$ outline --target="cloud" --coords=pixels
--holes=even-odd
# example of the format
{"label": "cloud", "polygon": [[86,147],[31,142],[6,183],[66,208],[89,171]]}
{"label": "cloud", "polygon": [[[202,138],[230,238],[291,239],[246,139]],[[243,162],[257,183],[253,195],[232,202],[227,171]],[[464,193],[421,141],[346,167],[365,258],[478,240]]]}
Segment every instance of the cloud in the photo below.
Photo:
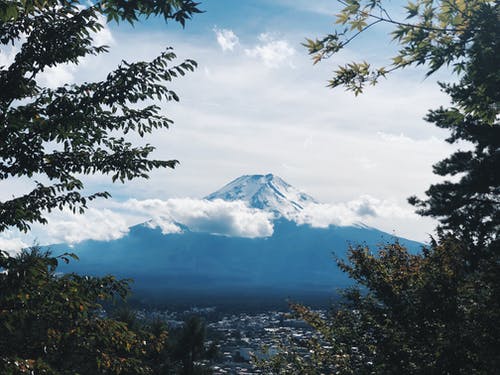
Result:
{"label": "cloud", "polygon": [[46,215],[48,222],[45,226],[37,223],[31,225],[31,231],[26,234],[14,229],[9,230],[0,234],[0,249],[15,252],[34,244],[47,245],[61,243],[73,244],[86,240],[109,241],[121,238],[128,233],[130,227],[133,223],[129,215],[125,213],[104,208],[95,208],[91,207],[83,215],[77,214],[73,214],[70,210],[56,211]]}
{"label": "cloud", "polygon": [[11,229],[4,232],[0,233],[0,250],[5,250],[14,253],[35,244],[39,244],[43,246],[60,243],[73,244],[81,242],[85,240],[110,241],[121,238],[127,234],[130,226],[136,223],[143,218],[138,218],[119,209],[99,208],[92,207],[86,210],[84,214],[73,214],[70,210],[66,209],[62,211],[55,211],[45,216],[49,222],[45,225],[35,223],[31,225],[31,230],[26,234],[15,229]]}
{"label": "cloud", "polygon": [[[143,223],[152,228],[160,228],[163,234],[183,233],[184,225],[191,231],[234,237],[256,238],[273,236],[273,214],[262,210],[251,208],[241,201],[208,200],[187,198],[173,199],[146,199],[142,200],[132,199],[123,202],[111,201],[104,202],[108,207],[90,208],[82,215],[75,215],[66,210],[49,214],[47,226],[33,225],[33,231],[27,236],[13,230],[0,234],[0,249],[14,253],[34,243],[45,245],[60,243],[74,244],[86,240],[110,241],[118,239],[128,234],[130,226]],[[326,228],[331,225],[346,226],[361,223],[387,231],[396,231],[401,235],[402,226],[414,228],[419,219],[410,206],[402,206],[393,201],[379,199],[365,195],[353,200],[332,204],[315,203],[305,206],[303,210],[286,218],[300,225],[308,225],[318,228]],[[422,235],[418,240],[424,240]]]}
{"label": "cloud", "polygon": [[90,33],[94,41],[94,44],[98,46],[107,45],[111,45],[115,43],[115,40],[107,22],[106,17],[101,14],[98,14],[98,19],[99,23],[103,26],[99,31]]}
{"label": "cloud", "polygon": [[22,249],[30,246],[17,236],[17,233],[10,231],[3,233],[0,237],[0,250],[5,251],[10,254],[13,255],[17,253]]}
{"label": "cloud", "polygon": [[65,84],[73,83],[75,77],[74,74],[77,70],[76,65],[71,63],[72,64],[62,64],[52,67],[44,69],[44,71],[38,75],[38,78],[43,85],[52,88],[56,88]]}
{"label": "cloud", "polygon": [[176,222],[186,225],[190,230],[215,234],[230,236],[254,238],[271,236],[273,232],[273,227],[270,213],[248,207],[242,202],[229,202],[221,200],[208,201],[196,199],[184,198],[178,199],[161,200],[157,199],[139,200],[132,199],[122,205],[129,210],[142,212],[152,217],[147,225],[160,227],[163,233],[178,233],[180,229]]}
{"label": "cloud", "polygon": [[314,227],[326,228],[331,225],[338,225],[342,226],[351,225],[361,222],[366,223],[370,223],[378,219],[407,219],[416,217],[411,207],[403,207],[394,202],[378,199],[368,195],[364,195],[356,199],[336,204],[312,204],[307,206],[292,219],[299,224],[308,224]]}
{"label": "cloud", "polygon": [[129,222],[121,215],[108,209],[102,209],[90,208],[82,215],[76,215],[68,210],[63,211],[50,216],[48,225],[44,227],[46,230],[46,236],[54,243],[64,242],[65,243],[77,243],[87,239],[102,241],[109,241],[121,238],[128,232]]}
{"label": "cloud", "polygon": [[215,32],[216,36],[217,42],[223,51],[233,51],[235,47],[239,44],[239,39],[237,35],[231,30],[227,29],[219,29],[215,27],[213,30]]}
{"label": "cloud", "polygon": [[[410,69],[397,73],[357,98],[341,90],[328,90],[324,87],[335,61],[326,62],[313,68],[305,50],[298,47],[292,58],[296,69],[269,69],[258,55],[250,59],[245,49],[266,45],[264,40],[235,49],[235,53],[222,54],[219,45],[213,44],[214,34],[197,34],[192,38],[155,30],[127,32],[117,29],[113,31],[116,44],[109,54],[91,58],[75,72],[70,72],[77,80],[100,80],[123,59],[130,61],[153,58],[168,45],[173,45],[180,58],[194,58],[200,63],[200,69],[170,84],[182,98],[181,103],[164,106],[165,113],[176,122],[171,129],[158,131],[144,141],[156,145],[155,157],[167,159],[179,159],[181,164],[175,171],[157,170],[146,183],[140,179],[124,184],[111,184],[109,177],[97,175],[85,178],[88,191],[109,190],[115,197],[140,199],[205,196],[238,175],[267,172],[278,174],[293,185],[299,187],[322,202],[346,202],[355,200],[363,194],[404,205],[408,196],[415,194],[422,196],[429,184],[436,181],[431,165],[451,152],[450,146],[443,141],[444,132],[426,124],[422,119],[428,109],[445,103],[448,99],[430,79],[422,81],[423,74],[417,74]],[[365,215],[361,220],[383,230],[396,229],[406,237],[421,240],[435,223],[423,224],[423,218],[396,219]],[[20,190],[9,180],[0,183],[0,199],[6,199]],[[289,41],[300,43],[306,30],[297,37],[286,30],[281,30]],[[36,234],[42,244],[44,236]],[[150,218],[143,213],[142,217],[145,221]],[[127,221],[132,225],[141,221]]]}
{"label": "cloud", "polygon": [[261,59],[266,66],[274,68],[287,64],[293,66],[290,62],[290,58],[296,53],[295,49],[285,40],[275,39],[270,33],[262,33],[259,37],[260,44],[258,44],[252,48],[244,50],[247,56]]}
{"label": "cloud", "polygon": [[358,215],[362,217],[369,216],[375,217],[378,216],[376,211],[372,205],[370,205],[370,202],[366,201],[362,201],[355,210],[354,212]]}
{"label": "cloud", "polygon": [[16,55],[19,49],[15,47],[9,46],[5,47],[7,48],[2,48],[2,50],[0,50],[0,67],[4,66],[8,66],[14,62],[15,58]]}

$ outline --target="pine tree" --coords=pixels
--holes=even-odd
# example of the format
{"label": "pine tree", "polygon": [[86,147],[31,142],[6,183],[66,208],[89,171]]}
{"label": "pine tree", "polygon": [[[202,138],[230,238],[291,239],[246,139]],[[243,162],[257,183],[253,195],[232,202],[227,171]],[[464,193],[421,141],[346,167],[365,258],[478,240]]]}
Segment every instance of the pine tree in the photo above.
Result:
{"label": "pine tree", "polygon": [[444,65],[451,65],[459,77],[457,84],[440,84],[452,101],[452,107],[433,110],[427,116],[428,121],[451,132],[448,142],[468,142],[472,150],[458,151],[434,166],[435,172],[442,176],[455,176],[455,181],[447,181],[433,185],[427,190],[427,200],[410,199],[419,209],[420,214],[439,218],[438,237],[418,254],[411,254],[398,243],[382,245],[375,254],[363,246],[351,247],[348,253],[348,262],[339,262],[339,266],[356,282],[354,288],[344,291],[344,302],[325,318],[301,305],[292,305],[293,313],[310,324],[316,333],[314,339],[298,342],[290,338],[281,343],[282,351],[271,360],[262,364],[270,373],[289,374],[493,374],[500,365],[500,298],[500,246],[498,238],[500,223],[500,135],[499,118],[500,74],[499,70],[500,6],[494,1],[422,0],[407,3],[408,19],[418,22],[395,21],[383,7],[382,1],[350,1],[341,1],[344,7],[336,22],[350,27],[355,34],[350,37],[348,29],[305,43],[316,62],[337,52],[370,27],[383,22],[397,26],[392,36],[403,45],[390,67],[374,69],[367,63],[352,63],[339,68],[330,82],[331,87],[343,86],[357,94],[361,93],[366,83],[373,83],[393,70],[410,65],[427,64],[429,75]]}
{"label": "pine tree", "polygon": [[476,33],[470,42],[471,46],[467,52],[468,59],[463,65],[464,74],[458,83],[446,85],[442,84],[443,90],[451,96],[453,108],[432,110],[426,120],[441,128],[448,129],[452,135],[446,140],[451,143],[466,142],[473,145],[473,150],[458,151],[434,166],[434,172],[441,176],[458,176],[458,181],[440,183],[431,186],[427,193],[428,198],[425,202],[413,197],[409,201],[416,205],[420,214],[435,217],[440,220],[439,230],[443,233],[452,233],[467,243],[474,252],[493,246],[499,246],[498,239],[500,228],[500,155],[500,127],[498,123],[500,96],[500,32],[499,11],[498,6],[490,9],[484,8],[477,12],[471,20],[481,32]]}

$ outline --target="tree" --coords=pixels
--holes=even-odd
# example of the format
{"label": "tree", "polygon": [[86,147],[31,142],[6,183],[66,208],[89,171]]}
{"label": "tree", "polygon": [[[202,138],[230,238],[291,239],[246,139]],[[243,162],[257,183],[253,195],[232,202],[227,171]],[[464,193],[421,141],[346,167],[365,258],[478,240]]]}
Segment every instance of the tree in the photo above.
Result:
{"label": "tree", "polygon": [[212,359],[217,352],[214,344],[206,348],[206,323],[198,317],[191,317],[179,331],[167,332],[165,321],[140,319],[135,312],[124,302],[129,293],[129,280],[117,280],[113,276],[93,277],[70,274],[61,275],[57,268],[61,261],[68,262],[77,256],[70,254],[54,255],[36,247],[22,251],[17,257],[0,251],[0,331],[0,373],[5,375],[18,374],[81,375],[108,374],[143,374],[152,375],[175,374],[211,374],[209,366],[199,361]]}
{"label": "tree", "polygon": [[100,278],[71,274],[57,275],[57,266],[60,261],[68,261],[74,255],[66,254],[56,257],[37,248],[22,251],[19,256],[13,257],[0,251],[0,291],[0,329],[3,333],[0,337],[0,372],[7,375],[40,373],[58,375],[69,374],[160,374],[154,370],[158,367],[156,360],[167,344],[167,332],[163,329],[153,332],[137,327],[130,327],[125,323],[102,315],[102,302],[125,298],[129,290],[127,281],[120,281],[111,276]]}
{"label": "tree", "polygon": [[[81,193],[84,188],[81,176],[95,173],[110,174],[113,180],[123,181],[139,177],[147,178],[151,169],[176,166],[177,160],[151,160],[150,155],[154,149],[152,145],[136,146],[125,140],[125,134],[132,133],[142,136],[158,128],[166,128],[173,122],[162,113],[158,104],[145,104],[151,100],[179,101],[177,94],[165,85],[172,80],[194,70],[196,64],[192,59],[175,64],[176,56],[170,48],[150,62],[123,62],[102,81],[68,84],[54,89],[40,86],[37,78],[45,69],[67,63],[78,63],[82,57],[107,52],[108,46],[94,46],[94,34],[103,28],[101,15],[109,21],[127,21],[132,24],[153,15],[178,22],[182,25],[199,11],[197,3],[191,0],[104,0],[93,2],[77,0],[0,0],[0,47],[5,50],[9,44],[16,52],[13,62],[0,68],[0,180],[25,177],[38,179],[32,191],[0,203],[0,232],[12,226],[27,232],[33,222],[46,223],[45,212],[66,207],[83,213],[89,200],[110,195],[106,192],[99,192],[86,196]],[[123,298],[128,294],[128,281],[118,281],[113,277],[95,278],[72,274],[58,275],[56,269],[60,260],[69,261],[71,254],[55,257],[37,248],[24,251],[17,258],[0,251],[0,374],[161,374],[165,369],[162,355],[168,335],[163,328],[151,330],[102,316],[101,302]]]}
{"label": "tree", "polygon": [[[484,34],[485,26],[493,33],[498,26],[495,18],[498,13],[498,7],[494,0],[443,0],[439,1],[425,0],[408,1],[405,7],[407,17],[403,20],[394,19],[385,6],[383,0],[338,0],[344,6],[336,17],[335,23],[341,26],[332,33],[317,39],[307,39],[305,44],[315,64],[341,52],[344,47],[355,41],[357,37],[378,24],[386,24],[394,26],[394,31],[391,32],[392,38],[402,46],[389,65],[374,68],[366,61],[349,63],[338,67],[329,83],[330,88],[342,86],[356,94],[361,93],[367,84],[376,84],[380,78],[385,77],[391,72],[413,65],[425,65],[428,77],[443,66],[452,66],[453,73],[462,74],[473,50],[472,41]],[[487,16],[487,21],[481,18]]]}
{"label": "tree", "polygon": [[450,237],[434,243],[421,254],[411,254],[398,243],[383,245],[375,255],[365,245],[350,248],[348,262],[340,262],[340,266],[356,283],[357,287],[345,290],[343,303],[334,309],[326,318],[299,304],[292,305],[294,317],[304,320],[314,329],[315,337],[309,340],[298,341],[288,338],[280,344],[282,350],[268,362],[264,362],[264,368],[272,373],[281,374],[319,374],[324,373],[347,374],[487,374],[494,373],[500,364],[500,357],[496,349],[500,343],[498,324],[500,320],[499,291],[492,288],[493,283],[478,274],[470,272],[465,257],[469,250],[464,244]]}
{"label": "tree", "polygon": [[84,212],[87,202],[98,197],[109,197],[108,192],[99,192],[86,196],[80,192],[85,188],[80,175],[101,173],[111,175],[112,180],[124,181],[139,177],[147,178],[150,171],[156,168],[175,167],[177,160],[151,160],[150,155],[154,149],[152,145],[134,146],[124,138],[124,134],[135,133],[141,136],[158,128],[167,128],[173,121],[162,114],[157,104],[144,104],[150,99],[179,101],[178,95],[165,85],[197,66],[193,59],[174,64],[176,56],[170,48],[150,62],[123,62],[101,82],[86,82],[82,84],[69,84],[53,89],[40,86],[36,79],[45,69],[67,63],[78,63],[81,57],[105,53],[109,47],[94,45],[93,34],[104,28],[98,16],[103,15],[110,21],[127,21],[133,24],[143,18],[155,15],[184,24],[194,13],[199,13],[198,4],[192,0],[103,0],[91,3],[79,0],[27,0],[15,1],[1,0],[0,5],[0,45],[4,48],[10,44],[18,50],[10,66],[0,66],[0,181],[20,177],[38,178],[32,191],[0,203],[0,232],[11,226],[27,232],[32,222],[46,223],[45,212],[66,207],[76,212]]}
{"label": "tree", "polygon": [[206,325],[204,320],[196,316],[190,316],[184,323],[183,327],[177,332],[172,333],[171,348],[172,358],[178,362],[177,369],[177,373],[185,375],[204,374],[210,374],[213,372],[207,367],[196,363],[205,359],[211,359],[214,355],[216,351],[212,345],[208,349],[205,347],[206,329]]}
{"label": "tree", "polygon": [[329,84],[333,87],[343,85],[357,93],[361,92],[366,82],[374,83],[388,72],[411,65],[425,65],[429,76],[444,65],[451,65],[458,78],[453,84],[440,83],[441,87],[451,97],[452,107],[431,110],[425,119],[441,128],[448,129],[451,134],[447,141],[451,143],[464,142],[469,144],[471,150],[460,150],[435,165],[434,172],[442,176],[454,176],[455,180],[431,185],[426,194],[426,201],[413,197],[408,200],[418,208],[418,213],[439,219],[438,235],[444,238],[451,235],[462,241],[469,250],[465,256],[472,272],[498,262],[500,243],[498,236],[500,229],[500,167],[500,128],[499,124],[500,80],[500,6],[498,2],[483,0],[468,1],[456,0],[431,1],[423,0],[407,3],[406,9],[408,16],[406,21],[396,21],[388,14],[380,0],[360,1],[348,0],[338,17],[336,22],[349,27],[342,31],[314,41],[310,40],[306,43],[316,62],[340,50],[363,32],[379,23],[388,23],[394,25],[393,38],[402,44],[390,67],[374,69],[367,63],[353,63],[338,69]]}
{"label": "tree", "polygon": [[338,67],[329,83],[330,87],[343,86],[357,94],[361,93],[367,83],[376,84],[378,80],[393,71],[412,65],[425,65],[428,76],[444,66],[450,66],[458,76],[458,83],[450,84],[441,83],[442,88],[452,98],[453,108],[430,111],[427,120],[439,127],[449,129],[452,135],[446,141],[453,143],[466,141],[472,143],[474,151],[459,151],[434,166],[435,173],[444,176],[460,176],[459,182],[448,182],[432,185],[427,192],[428,199],[423,201],[411,196],[410,202],[419,208],[418,213],[440,219],[439,231],[457,234],[471,246],[471,251],[496,242],[500,224],[500,178],[496,172],[500,167],[500,156],[499,152],[500,130],[498,123],[500,92],[498,88],[500,84],[500,50],[499,46],[500,24],[499,19],[500,9],[497,2],[485,0],[445,0],[441,1],[423,0],[406,3],[407,20],[395,20],[384,7],[382,0],[349,0],[341,2],[344,6],[337,18],[336,23],[346,27],[320,39],[308,40],[305,44],[316,63],[340,51],[358,36],[377,24],[386,23],[394,26],[393,39],[400,43],[401,47],[389,66],[374,68],[367,62],[355,62]]}
{"label": "tree", "polygon": [[361,374],[488,374],[496,372],[500,363],[500,355],[493,349],[500,346],[500,248],[498,234],[500,227],[500,179],[498,175],[500,168],[499,90],[500,84],[499,60],[500,12],[498,3],[493,1],[421,0],[406,4],[407,20],[399,21],[392,18],[380,0],[360,1],[340,1],[345,6],[337,17],[337,23],[348,27],[322,38],[305,42],[316,63],[338,52],[359,35],[380,22],[396,26],[392,37],[402,45],[390,67],[373,68],[366,62],[352,63],[339,67],[330,83],[331,87],[344,86],[358,95],[368,82],[372,84],[392,71],[411,65],[425,65],[429,76],[444,65],[450,65],[459,78],[455,84],[439,84],[452,100],[452,108],[431,110],[426,120],[452,132],[447,142],[468,141],[473,150],[456,152],[434,166],[434,171],[441,176],[456,176],[455,180],[432,185],[427,192],[428,199],[409,198],[421,214],[439,218],[438,237],[419,254],[411,254],[397,243],[382,246],[376,255],[363,246],[350,248],[347,263],[339,261],[339,266],[356,282],[356,286],[344,292],[345,302],[325,319],[304,306],[292,305],[294,313],[312,326],[316,333],[316,338],[298,343],[290,339],[284,343],[293,346],[263,365],[273,373],[314,374],[318,373]]}
{"label": "tree", "polygon": [[413,197],[409,201],[417,206],[420,214],[440,218],[440,232],[452,233],[470,245],[471,254],[475,257],[477,252],[498,245],[498,234],[500,230],[500,177],[497,172],[500,168],[500,127],[498,123],[500,96],[500,41],[500,23],[498,19],[500,12],[497,4],[496,8],[481,8],[473,20],[481,32],[477,32],[471,40],[467,53],[468,60],[463,64],[463,73],[458,83],[452,84],[441,84],[445,92],[451,96],[453,107],[447,109],[441,108],[429,112],[426,120],[441,128],[449,129],[452,135],[446,140],[451,143],[465,141],[473,145],[473,150],[457,151],[434,166],[434,173],[443,176],[460,176],[456,182],[448,181],[431,186],[427,192],[428,199],[423,201]]}

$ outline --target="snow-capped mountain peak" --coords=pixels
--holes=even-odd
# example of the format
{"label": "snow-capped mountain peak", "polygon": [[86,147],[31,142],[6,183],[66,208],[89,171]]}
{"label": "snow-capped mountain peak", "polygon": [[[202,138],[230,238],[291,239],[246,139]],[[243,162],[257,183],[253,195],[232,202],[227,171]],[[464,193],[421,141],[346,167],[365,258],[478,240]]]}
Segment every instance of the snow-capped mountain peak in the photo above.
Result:
{"label": "snow-capped mountain peak", "polygon": [[246,175],[239,177],[215,192],[204,198],[210,200],[220,199],[228,201],[240,200],[245,202],[251,207],[261,209],[272,212],[277,215],[289,218],[298,212],[302,210],[304,206],[316,202],[312,197],[300,191],[289,184],[279,177],[271,174],[265,175]]}

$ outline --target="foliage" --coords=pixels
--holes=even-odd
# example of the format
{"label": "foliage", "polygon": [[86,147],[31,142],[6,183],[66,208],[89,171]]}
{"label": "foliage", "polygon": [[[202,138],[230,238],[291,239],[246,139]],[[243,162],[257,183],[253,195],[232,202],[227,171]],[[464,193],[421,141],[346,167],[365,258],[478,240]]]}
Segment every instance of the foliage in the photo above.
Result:
{"label": "foliage", "polygon": [[316,335],[313,339],[299,342],[289,338],[282,342],[279,354],[261,365],[271,373],[290,374],[336,373],[341,374],[489,374],[497,372],[500,365],[500,355],[496,349],[500,346],[500,243],[498,237],[500,226],[500,158],[499,97],[500,77],[499,66],[500,14],[498,2],[477,0],[470,1],[454,0],[408,2],[406,9],[408,16],[406,21],[396,21],[388,13],[380,0],[346,0],[342,11],[337,17],[337,23],[348,27],[321,39],[310,40],[306,43],[315,63],[339,51],[359,35],[380,22],[394,25],[393,37],[401,46],[390,67],[374,69],[366,62],[349,64],[338,69],[330,83],[331,87],[344,86],[358,95],[367,83],[374,83],[389,72],[410,65],[426,65],[428,75],[445,65],[451,65],[458,78],[455,84],[440,84],[451,98],[453,107],[430,111],[426,120],[451,132],[448,142],[468,142],[471,150],[456,152],[434,166],[434,172],[442,176],[454,176],[454,180],[430,185],[425,201],[412,196],[409,201],[418,207],[418,213],[439,219],[438,238],[419,254],[411,254],[398,243],[383,245],[375,256],[364,246],[350,248],[347,263],[340,261],[339,266],[356,282],[356,286],[344,292],[345,303],[326,318],[301,305],[292,305],[294,314],[311,325]]}
{"label": "foliage", "polygon": [[481,32],[476,33],[468,49],[468,60],[464,65],[464,73],[457,84],[441,84],[444,91],[450,95],[454,107],[434,109],[428,115],[426,120],[441,128],[448,129],[452,135],[446,140],[451,143],[466,142],[472,147],[465,151],[459,150],[434,166],[434,172],[441,176],[457,176],[454,181],[447,181],[432,185],[427,192],[428,199],[423,201],[413,197],[409,201],[416,205],[420,214],[440,218],[439,232],[452,233],[470,245],[470,262],[477,263],[478,252],[491,248],[500,248],[498,236],[500,229],[500,136],[500,127],[498,121],[500,97],[500,23],[498,19],[500,13],[497,8],[496,12],[481,12],[480,17]]}
{"label": "foliage", "polygon": [[35,178],[39,180],[31,191],[0,203],[0,232],[11,226],[26,231],[33,222],[46,223],[45,212],[66,207],[74,211],[83,212],[89,200],[110,195],[105,191],[85,196],[80,192],[85,188],[80,176],[99,173],[112,176],[112,180],[124,181],[139,177],[147,178],[151,169],[176,166],[177,160],[151,160],[150,156],[154,149],[152,145],[135,146],[124,138],[124,134],[133,133],[142,136],[158,128],[166,128],[173,122],[162,114],[157,104],[144,104],[150,100],[179,101],[178,95],[165,85],[194,69],[197,64],[191,60],[173,64],[176,56],[170,48],[152,61],[129,63],[124,61],[102,81],[66,85],[56,88],[41,87],[37,80],[44,70],[67,63],[78,63],[83,56],[100,54],[108,51],[108,46],[94,46],[94,34],[103,28],[101,17],[116,21],[124,20],[133,24],[141,18],[157,15],[183,24],[194,14],[200,12],[196,3],[191,0],[104,0],[93,3],[79,0],[29,0],[13,1],[1,0],[0,5],[0,47],[5,50],[9,44],[17,51],[13,62],[8,66],[0,66],[0,180],[22,177]]}
{"label": "foliage", "polygon": [[408,1],[405,7],[407,16],[405,20],[398,20],[392,17],[384,4],[384,0],[338,0],[343,6],[335,21],[340,27],[332,33],[320,38],[306,40],[304,44],[313,58],[315,64],[338,53],[360,35],[378,24],[393,24],[392,38],[402,46],[390,64],[376,68],[366,61],[349,63],[338,67],[329,83],[329,87],[343,86],[357,95],[362,92],[366,84],[376,84],[378,80],[393,71],[412,65],[426,65],[428,76],[443,66],[452,66],[453,71],[459,74],[463,71],[470,57],[471,42],[481,34],[485,23],[483,17],[487,16],[490,21],[498,12],[498,6],[495,1],[483,0],[443,0],[439,1],[425,0]]}
{"label": "foliage", "polygon": [[[406,249],[397,243],[383,245],[375,257],[364,245],[349,250],[349,263],[340,262],[341,268],[363,287],[344,291],[345,303],[325,318],[301,305],[292,305],[295,316],[306,321],[315,329],[316,335],[314,339],[300,342],[288,341],[281,348],[287,347],[264,366],[270,373],[289,374],[312,374],[327,373],[350,374],[487,374],[494,373],[500,364],[500,357],[496,349],[500,344],[500,335],[498,323],[500,318],[500,283],[498,279],[487,280],[477,272],[471,272],[463,257],[470,250],[461,242],[448,238],[417,255],[410,254]],[[492,266],[490,277],[498,274],[498,262]]]}
{"label": "foliage", "polygon": [[143,329],[133,329],[125,323],[103,316],[101,302],[122,299],[128,294],[128,282],[117,280],[111,276],[100,278],[72,274],[58,275],[57,270],[58,263],[62,260],[67,261],[75,255],[66,254],[55,258],[37,247],[23,252],[15,258],[5,253],[0,253],[0,291],[0,329],[3,333],[0,337],[0,373],[5,374],[41,373],[52,374],[155,374],[156,359],[167,344],[167,334],[165,329],[154,332]]}
{"label": "foliage", "polygon": [[444,65],[451,66],[460,79],[454,84],[440,84],[442,88],[451,98],[453,106],[430,111],[426,120],[451,132],[448,143],[468,143],[472,150],[458,151],[434,166],[434,171],[437,175],[454,177],[455,181],[447,181],[432,185],[426,193],[429,198],[424,201],[412,196],[409,201],[418,208],[418,213],[440,219],[438,230],[441,235],[453,234],[468,244],[471,254],[475,254],[481,249],[499,246],[498,233],[500,229],[500,177],[497,172],[500,168],[500,129],[498,125],[500,96],[500,47],[500,6],[498,2],[483,0],[444,0],[440,1],[422,0],[406,3],[407,20],[401,21],[395,20],[384,7],[383,0],[350,0],[341,2],[344,6],[337,18],[336,23],[348,27],[316,41],[309,40],[306,44],[313,57],[315,63],[339,51],[359,35],[380,22],[394,26],[393,37],[401,47],[390,66],[374,69],[367,62],[353,63],[338,69],[330,83],[331,88],[342,85],[358,94],[362,91],[366,83],[374,83],[388,72],[410,65],[426,65],[428,76]]}
{"label": "foliage", "polygon": [[216,347],[213,345],[207,348],[205,343],[206,337],[206,325],[204,320],[196,316],[191,316],[185,322],[182,328],[176,332],[171,332],[170,349],[173,365],[176,369],[177,374],[191,375],[200,374],[212,374],[211,370],[208,367],[201,365],[199,361],[213,359],[216,354]]}

